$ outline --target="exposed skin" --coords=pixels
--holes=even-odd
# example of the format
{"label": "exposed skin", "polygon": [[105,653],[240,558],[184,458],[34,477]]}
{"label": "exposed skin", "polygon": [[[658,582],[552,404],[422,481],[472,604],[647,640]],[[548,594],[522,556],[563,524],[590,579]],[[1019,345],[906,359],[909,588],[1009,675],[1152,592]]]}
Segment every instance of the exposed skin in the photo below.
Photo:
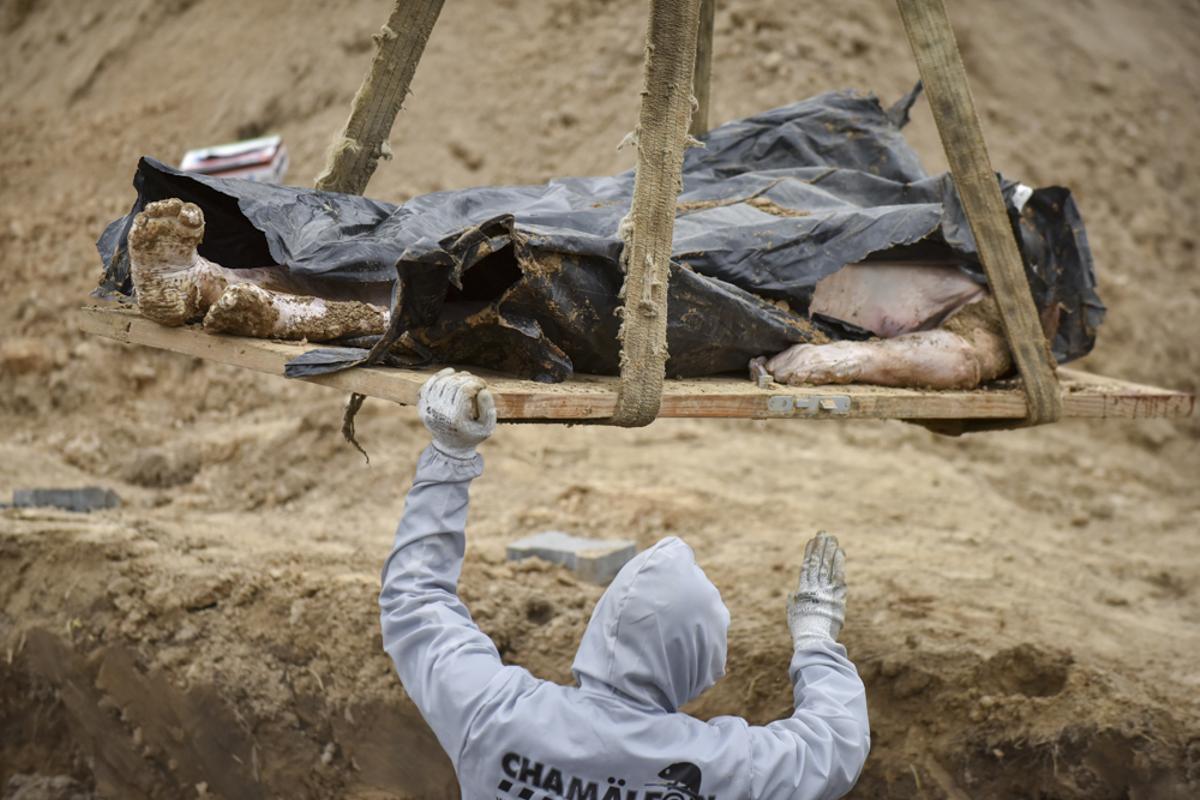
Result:
{"label": "exposed skin", "polygon": [[868,262],[847,265],[822,279],[816,284],[809,308],[810,315],[820,315],[854,325],[885,339],[930,328],[929,322],[943,319],[952,312],[987,295],[987,290],[951,261],[905,261],[873,260]]}
{"label": "exposed skin", "polygon": [[202,323],[209,331],[267,338],[298,340],[326,341],[345,337],[384,333],[388,323],[388,309],[358,301],[336,301],[315,297],[272,291],[250,282],[243,282],[229,286],[207,312]]}
{"label": "exposed skin", "polygon": [[211,331],[266,338],[323,341],[349,336],[380,334],[388,327],[388,308],[361,299],[335,300],[314,296],[326,292],[310,283],[292,277],[284,267],[272,266],[246,270],[230,270],[201,257],[196,250],[204,235],[204,217],[199,207],[174,198],[149,204],[135,219],[128,237],[132,276],[140,310],[146,317],[167,326],[179,326],[198,319]]}
{"label": "exposed skin", "polygon": [[[201,257],[196,250],[204,235],[204,216],[198,207],[175,198],[149,204],[135,219],[129,235],[132,275],[141,312],[148,318],[171,327],[201,319],[210,331],[265,338],[319,341],[383,333],[388,325],[389,309],[371,301],[369,289],[358,299],[329,299],[329,287],[318,287],[290,276],[284,267],[272,266],[247,270],[230,270]],[[878,340],[796,345],[767,360],[765,367],[778,382],[793,384],[867,383],[887,386],[968,389],[1005,374],[1012,365],[991,298],[968,305],[936,330],[914,332]],[[857,281],[871,281],[871,270],[859,270]],[[886,303],[887,292],[872,302]]]}
{"label": "exposed skin", "polygon": [[987,295],[957,311],[936,330],[907,333],[888,339],[875,339],[863,342],[835,342],[820,345],[798,344],[767,360],[765,367],[778,382],[794,385],[811,384],[871,383],[876,385],[936,389],[971,389],[1002,376],[1012,369],[1012,360],[1000,321],[1000,312],[991,296]]}
{"label": "exposed skin", "polygon": [[866,341],[842,341],[819,345],[798,344],[768,360],[765,367],[778,382],[792,385],[865,383],[885,386],[942,389],[969,389],[999,377],[1008,371],[1010,365],[1007,346],[1003,338],[989,331],[977,329],[967,335],[945,329],[904,334],[890,339]]}

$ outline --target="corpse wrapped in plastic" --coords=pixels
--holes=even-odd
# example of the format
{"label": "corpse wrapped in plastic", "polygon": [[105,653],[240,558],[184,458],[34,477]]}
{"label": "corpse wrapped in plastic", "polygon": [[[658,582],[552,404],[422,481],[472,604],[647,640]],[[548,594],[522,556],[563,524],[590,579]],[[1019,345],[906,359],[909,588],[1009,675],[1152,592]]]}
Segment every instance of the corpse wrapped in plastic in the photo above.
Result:
{"label": "corpse wrapped in plastic", "polygon": [[[540,186],[470,188],[424,195],[398,206],[362,197],[184,173],[143,157],[135,174],[136,202],[128,215],[110,224],[97,243],[105,268],[98,294],[138,295],[144,310],[163,305],[166,325],[201,320],[214,331],[336,342],[345,346],[315,350],[288,365],[291,376],[311,375],[363,364],[372,345],[385,363],[447,362],[492,368],[541,381],[563,381],[575,371],[612,375],[619,370],[619,294],[623,280],[619,228],[631,202],[635,174],[555,180]],[[966,318],[1004,352],[974,373],[946,377],[949,386],[988,380],[1010,367],[971,232],[949,175],[927,176],[900,131],[917,90],[886,111],[874,96],[840,90],[717,127],[687,152],[675,225],[667,307],[669,376],[688,377],[744,371],[749,360],[766,355],[777,379],[813,382],[898,382],[862,367],[843,369],[849,356]],[[1084,226],[1068,189],[1034,188],[999,179],[1043,326],[1060,363],[1089,352],[1103,315]],[[920,374],[897,380],[921,384]]]}

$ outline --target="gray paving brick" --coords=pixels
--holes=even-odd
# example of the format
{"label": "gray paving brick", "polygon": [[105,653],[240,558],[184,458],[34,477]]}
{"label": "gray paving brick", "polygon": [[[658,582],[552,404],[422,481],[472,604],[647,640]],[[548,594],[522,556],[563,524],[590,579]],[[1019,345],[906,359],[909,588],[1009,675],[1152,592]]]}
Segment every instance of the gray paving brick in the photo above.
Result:
{"label": "gray paving brick", "polygon": [[14,490],[12,505],[17,508],[28,507],[54,507],[70,511],[83,512],[118,507],[121,500],[113,490],[100,487],[91,486],[78,488],[42,488]]}
{"label": "gray paving brick", "polygon": [[513,561],[536,557],[565,566],[581,578],[590,582],[601,584],[611,581],[623,565],[637,553],[636,543],[631,540],[605,539],[592,539],[574,536],[560,531],[544,531],[510,543],[507,548],[507,559]]}

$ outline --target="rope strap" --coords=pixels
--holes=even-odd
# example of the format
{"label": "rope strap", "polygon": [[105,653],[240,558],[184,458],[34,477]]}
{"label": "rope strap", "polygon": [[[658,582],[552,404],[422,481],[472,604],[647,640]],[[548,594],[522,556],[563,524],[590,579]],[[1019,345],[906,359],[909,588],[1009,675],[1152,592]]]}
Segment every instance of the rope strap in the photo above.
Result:
{"label": "rope strap", "polygon": [[639,123],[634,135],[638,154],[632,208],[621,224],[620,234],[625,244],[620,262],[626,274],[622,295],[620,380],[616,407],[611,423],[632,428],[647,425],[655,419],[660,408],[667,353],[667,291],[677,197],[681,189],[683,156],[692,114],[692,88],[701,0],[651,0],[645,52],[644,83]]}

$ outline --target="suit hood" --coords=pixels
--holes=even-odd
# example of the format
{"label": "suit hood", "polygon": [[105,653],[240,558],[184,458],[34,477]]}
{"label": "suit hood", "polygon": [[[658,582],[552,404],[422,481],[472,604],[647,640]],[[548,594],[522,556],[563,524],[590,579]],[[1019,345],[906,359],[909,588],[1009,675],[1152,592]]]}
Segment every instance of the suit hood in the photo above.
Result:
{"label": "suit hood", "polygon": [[667,537],[635,557],[623,567],[595,607],[571,669],[581,688],[613,694],[670,712],[698,696],[724,675],[729,615],[719,593],[695,561],[692,549],[677,537]]}

